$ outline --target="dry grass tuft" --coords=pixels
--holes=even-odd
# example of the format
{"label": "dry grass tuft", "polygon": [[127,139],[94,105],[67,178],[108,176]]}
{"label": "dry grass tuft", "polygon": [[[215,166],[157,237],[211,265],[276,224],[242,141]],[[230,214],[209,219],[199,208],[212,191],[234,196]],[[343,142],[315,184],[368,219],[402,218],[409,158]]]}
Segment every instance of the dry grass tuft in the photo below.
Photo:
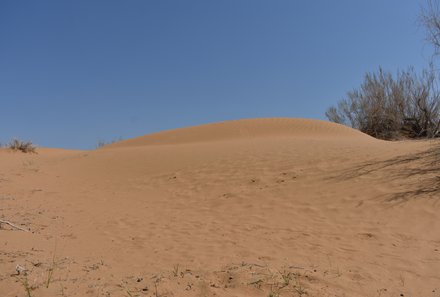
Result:
{"label": "dry grass tuft", "polygon": [[20,151],[24,153],[36,153],[36,146],[30,141],[22,141],[17,139],[13,139],[6,147],[14,151]]}

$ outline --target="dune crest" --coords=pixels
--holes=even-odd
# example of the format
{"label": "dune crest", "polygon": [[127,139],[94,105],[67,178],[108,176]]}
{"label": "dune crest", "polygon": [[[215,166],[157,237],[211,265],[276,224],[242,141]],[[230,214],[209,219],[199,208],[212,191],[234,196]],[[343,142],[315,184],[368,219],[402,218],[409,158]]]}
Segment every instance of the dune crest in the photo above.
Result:
{"label": "dune crest", "polygon": [[255,119],[250,119],[234,120],[169,130],[146,135],[139,137],[114,143],[106,146],[106,148],[115,148],[137,146],[158,145],[181,144],[232,140],[241,139],[250,139],[266,137],[286,137],[319,138],[325,137],[338,138],[347,137],[362,138],[370,140],[374,140],[373,138],[354,129],[342,125],[320,120],[292,118],[259,118]]}

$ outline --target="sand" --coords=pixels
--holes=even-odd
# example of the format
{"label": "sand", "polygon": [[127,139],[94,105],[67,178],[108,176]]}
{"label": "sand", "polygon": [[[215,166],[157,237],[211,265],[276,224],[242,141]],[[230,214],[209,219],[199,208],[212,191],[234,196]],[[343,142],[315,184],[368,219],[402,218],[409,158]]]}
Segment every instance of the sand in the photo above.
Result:
{"label": "sand", "polygon": [[380,141],[341,125],[315,120],[276,118],[231,121],[162,132],[120,142],[92,151],[82,151],[40,148],[35,155],[0,149],[0,217],[30,231],[26,233],[1,223],[0,236],[0,296],[391,296],[440,296],[440,219],[437,141]]}

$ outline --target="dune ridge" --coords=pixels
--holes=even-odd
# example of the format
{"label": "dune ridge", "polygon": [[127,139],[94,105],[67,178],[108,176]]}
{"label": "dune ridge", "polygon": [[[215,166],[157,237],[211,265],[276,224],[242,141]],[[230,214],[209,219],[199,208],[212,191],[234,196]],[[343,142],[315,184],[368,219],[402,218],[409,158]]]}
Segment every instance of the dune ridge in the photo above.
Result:
{"label": "dune ridge", "polygon": [[233,140],[236,139],[251,139],[269,137],[291,137],[314,138],[325,138],[330,137],[335,138],[354,137],[375,140],[369,136],[346,126],[326,121],[308,119],[288,118],[259,118],[257,119],[250,119],[234,120],[176,129],[159,132],[118,142],[105,146],[107,148],[117,148],[133,146],[176,144],[182,144],[204,142]]}

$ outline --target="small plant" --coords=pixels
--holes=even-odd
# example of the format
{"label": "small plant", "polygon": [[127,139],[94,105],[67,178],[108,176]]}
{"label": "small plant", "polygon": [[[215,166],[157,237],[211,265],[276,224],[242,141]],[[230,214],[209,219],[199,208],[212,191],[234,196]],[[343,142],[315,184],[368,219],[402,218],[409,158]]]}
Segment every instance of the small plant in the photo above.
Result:
{"label": "small plant", "polygon": [[61,293],[60,291],[61,296],[64,296],[62,297],[67,296],[65,294],[64,287],[61,283],[60,285],[60,289]]}
{"label": "small plant", "polygon": [[307,294],[307,292],[304,287],[303,287],[299,281],[298,281],[296,286],[294,286],[295,290],[299,295],[300,297],[306,294]]}
{"label": "small plant", "polygon": [[97,150],[98,149],[111,144],[124,140],[122,139],[124,138],[120,137],[119,138],[109,141],[99,140],[96,145]]}
{"label": "small plant", "polygon": [[157,279],[156,279],[154,283],[155,289],[155,296],[158,297],[159,297],[158,290],[157,286],[159,281],[161,280]]}
{"label": "small plant", "polygon": [[[268,296],[269,297],[279,297],[279,291],[278,284],[272,283],[271,285],[270,292]],[[275,286],[275,290],[274,288]]]}
{"label": "small plant", "polygon": [[26,296],[28,297],[32,297],[32,291],[36,288],[32,286],[29,283],[27,276],[26,275],[22,278],[20,278],[20,281],[26,293]]}
{"label": "small plant", "polygon": [[52,280],[56,264],[55,260],[56,248],[56,243],[55,246],[53,254],[52,261],[49,268],[48,267],[47,273],[46,288],[49,288],[49,286]]}
{"label": "small plant", "polygon": [[281,276],[283,280],[283,285],[281,286],[285,287],[289,285],[290,281],[291,280],[293,276],[291,272],[285,270],[283,271],[279,271],[279,273]]}
{"label": "small plant", "polygon": [[23,141],[16,139],[14,139],[6,146],[10,149],[14,151],[20,151],[24,153],[34,153],[36,152],[36,148],[34,144],[30,141]]}
{"label": "small plant", "polygon": [[53,262],[51,266],[48,270],[48,273],[46,283],[46,288],[49,288],[50,283],[51,283],[54,271],[54,264]]}
{"label": "small plant", "polygon": [[101,148],[108,144],[110,144],[104,141],[101,140],[97,142],[96,147],[97,148]]}
{"label": "small plant", "polygon": [[173,276],[176,277],[179,275],[179,264],[175,265],[173,267]]}

